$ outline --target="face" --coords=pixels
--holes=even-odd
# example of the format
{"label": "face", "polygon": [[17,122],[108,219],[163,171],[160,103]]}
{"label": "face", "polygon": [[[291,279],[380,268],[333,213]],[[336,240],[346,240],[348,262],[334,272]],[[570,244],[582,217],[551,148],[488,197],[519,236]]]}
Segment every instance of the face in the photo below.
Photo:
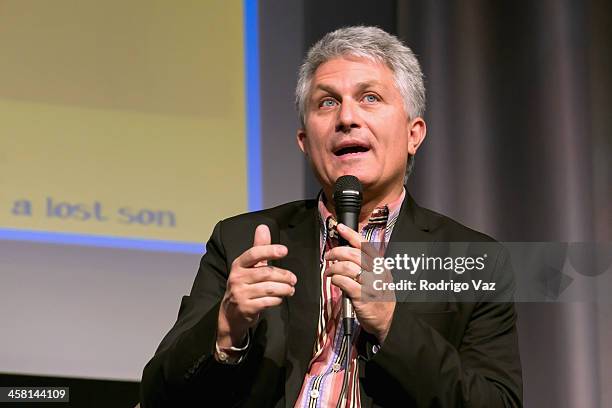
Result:
{"label": "face", "polygon": [[330,60],[320,65],[313,76],[305,114],[305,128],[298,131],[298,144],[310,162],[327,196],[332,191],[335,181],[340,176],[350,174],[359,178],[366,194],[385,194],[390,190],[402,188],[408,155],[415,153],[425,135],[425,123],[421,118],[409,119],[404,107],[402,98],[395,84],[393,72],[385,65],[365,58],[342,57]]}

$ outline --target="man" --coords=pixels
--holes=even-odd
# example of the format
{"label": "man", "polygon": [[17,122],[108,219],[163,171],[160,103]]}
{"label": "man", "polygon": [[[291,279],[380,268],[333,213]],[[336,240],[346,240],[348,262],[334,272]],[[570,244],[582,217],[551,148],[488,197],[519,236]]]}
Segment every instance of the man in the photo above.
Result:
{"label": "man", "polygon": [[[323,190],[317,200],[299,201],[221,221],[214,229],[190,295],[183,298],[177,321],[145,368],[142,381],[142,406],[246,406],[250,407],[319,406],[517,407],[522,405],[522,387],[513,304],[509,303],[448,303],[366,302],[361,296],[361,240],[385,242],[490,241],[487,237],[436,213],[420,208],[405,190],[404,183],[414,157],[427,132],[423,118],[425,94],[421,70],[412,52],[394,37],[375,27],[348,27],[330,33],[311,48],[300,71],[296,96],[302,127],[297,133],[297,143],[311,164]],[[355,175],[364,186],[358,233],[336,222],[332,197],[335,180],[346,174]],[[340,317],[341,292],[352,299],[356,315],[355,340],[349,345],[345,344]],[[344,363],[342,349],[351,346],[351,360]],[[338,247],[338,234],[348,240],[350,247]],[[347,363],[348,388],[340,393]],[[501,254],[494,264],[506,267]]]}

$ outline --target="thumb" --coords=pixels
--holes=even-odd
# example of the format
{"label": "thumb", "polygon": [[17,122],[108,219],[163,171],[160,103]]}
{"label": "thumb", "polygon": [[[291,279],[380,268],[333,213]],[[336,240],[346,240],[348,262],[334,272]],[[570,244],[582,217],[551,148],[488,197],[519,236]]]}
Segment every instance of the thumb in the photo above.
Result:
{"label": "thumb", "polygon": [[[253,246],[271,245],[271,234],[268,226],[264,224],[257,225],[254,235]],[[254,266],[260,266],[267,265],[267,261],[261,261]]]}
{"label": "thumb", "polygon": [[271,245],[271,234],[268,226],[264,224],[259,224],[255,231],[253,245],[254,246]]}

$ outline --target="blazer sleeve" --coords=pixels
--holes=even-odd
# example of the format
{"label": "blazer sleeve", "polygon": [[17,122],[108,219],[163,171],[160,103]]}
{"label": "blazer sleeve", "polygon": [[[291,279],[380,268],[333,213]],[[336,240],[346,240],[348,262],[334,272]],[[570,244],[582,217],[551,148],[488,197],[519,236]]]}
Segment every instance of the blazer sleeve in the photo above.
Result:
{"label": "blazer sleeve", "polygon": [[212,236],[206,246],[206,253],[203,257],[190,295],[183,297],[176,323],[160,344],[154,356],[144,368],[141,384],[141,404],[143,408],[189,406],[198,402],[210,404],[214,401],[223,402],[223,406],[232,406],[238,404],[242,394],[240,384],[247,384],[247,374],[244,369],[244,364],[228,365],[218,363],[214,357],[218,313],[221,300],[224,294],[229,270],[222,240],[222,221],[215,226]]}
{"label": "blazer sleeve", "polygon": [[[376,397],[374,403],[385,406],[398,398],[410,405],[426,407],[466,407],[477,408],[522,407],[522,378],[516,326],[516,313],[512,302],[485,302],[460,305],[464,309],[447,317],[462,318],[461,313],[469,314],[460,345],[456,347],[430,325],[421,320],[408,303],[397,302],[389,332],[382,346],[376,354],[369,353],[365,367],[366,386],[385,390]],[[505,252],[500,251],[496,265],[496,276],[512,276],[508,258]],[[509,279],[501,290],[513,291],[513,280]]]}

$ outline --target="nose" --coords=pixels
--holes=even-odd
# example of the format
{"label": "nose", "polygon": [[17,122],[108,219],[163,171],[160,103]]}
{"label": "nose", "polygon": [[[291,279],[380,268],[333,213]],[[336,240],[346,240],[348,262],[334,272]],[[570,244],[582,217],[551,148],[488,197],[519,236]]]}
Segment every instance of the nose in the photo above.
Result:
{"label": "nose", "polygon": [[336,126],[336,132],[340,132],[347,133],[352,129],[361,128],[361,118],[359,108],[354,101],[350,100],[344,100],[339,109],[338,114]]}

